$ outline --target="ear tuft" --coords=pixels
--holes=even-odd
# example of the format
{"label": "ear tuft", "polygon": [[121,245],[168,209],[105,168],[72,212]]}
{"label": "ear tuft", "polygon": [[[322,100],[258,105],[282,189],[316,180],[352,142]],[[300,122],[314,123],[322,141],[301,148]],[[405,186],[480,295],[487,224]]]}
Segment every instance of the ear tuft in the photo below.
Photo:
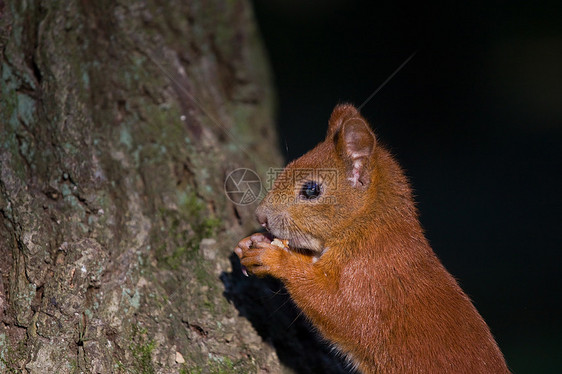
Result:
{"label": "ear tuft", "polygon": [[369,172],[370,168],[369,161],[375,147],[376,141],[375,136],[367,123],[361,118],[356,117],[348,120],[343,123],[341,131],[342,135],[339,140],[339,148],[342,155],[351,161],[348,180],[350,180],[354,187],[366,186],[370,183]]}
{"label": "ear tuft", "polygon": [[339,132],[344,122],[349,119],[353,117],[360,116],[359,112],[353,105],[349,104],[338,104],[334,109],[332,113],[329,121],[329,125],[328,129],[327,138],[331,138],[338,132]]}

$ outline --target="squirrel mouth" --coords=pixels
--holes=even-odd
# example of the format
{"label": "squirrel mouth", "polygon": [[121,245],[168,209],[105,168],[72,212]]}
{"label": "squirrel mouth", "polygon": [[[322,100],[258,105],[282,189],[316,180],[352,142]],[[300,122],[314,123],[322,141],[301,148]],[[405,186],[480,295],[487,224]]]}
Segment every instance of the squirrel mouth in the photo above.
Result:
{"label": "squirrel mouth", "polygon": [[314,244],[307,238],[302,238],[305,240],[300,240],[296,238],[286,239],[281,239],[280,237],[272,236],[272,240],[271,244],[278,246],[280,248],[288,249],[292,251],[311,256],[317,256],[319,251]]}
{"label": "squirrel mouth", "polygon": [[323,247],[320,240],[305,234],[290,235],[293,233],[286,231],[282,232],[271,227],[266,227],[267,232],[264,233],[272,243],[276,240],[283,243],[283,247],[296,252],[313,256],[317,256],[318,254],[323,252]]}

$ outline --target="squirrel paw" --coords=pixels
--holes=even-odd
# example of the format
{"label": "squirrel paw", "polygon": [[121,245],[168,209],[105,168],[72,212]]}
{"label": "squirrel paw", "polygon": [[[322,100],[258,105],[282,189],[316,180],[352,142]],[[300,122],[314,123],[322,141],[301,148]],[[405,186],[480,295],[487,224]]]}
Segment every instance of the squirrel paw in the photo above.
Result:
{"label": "squirrel paw", "polygon": [[239,257],[243,267],[242,270],[246,276],[248,272],[260,277],[267,275],[277,276],[276,271],[282,262],[282,258],[287,249],[282,249],[278,246],[272,243],[269,238],[262,234],[258,233],[245,238],[240,241],[234,251]]}

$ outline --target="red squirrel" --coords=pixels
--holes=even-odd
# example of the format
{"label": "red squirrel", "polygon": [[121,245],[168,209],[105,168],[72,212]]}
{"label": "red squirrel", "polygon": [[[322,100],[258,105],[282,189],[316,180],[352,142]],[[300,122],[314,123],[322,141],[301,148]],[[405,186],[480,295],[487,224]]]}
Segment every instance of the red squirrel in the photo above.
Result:
{"label": "red squirrel", "polygon": [[282,280],[294,301],[321,334],[346,356],[357,369],[363,374],[408,373],[509,373],[504,359],[488,327],[467,296],[441,263],[431,248],[420,225],[410,186],[402,170],[387,150],[379,144],[369,125],[353,105],[337,105],[330,117],[326,139],[303,156],[288,164],[256,211],[257,220],[276,238],[284,240],[272,242],[268,236],[258,233],[241,240],[235,250],[246,270],[257,276],[272,276]]}

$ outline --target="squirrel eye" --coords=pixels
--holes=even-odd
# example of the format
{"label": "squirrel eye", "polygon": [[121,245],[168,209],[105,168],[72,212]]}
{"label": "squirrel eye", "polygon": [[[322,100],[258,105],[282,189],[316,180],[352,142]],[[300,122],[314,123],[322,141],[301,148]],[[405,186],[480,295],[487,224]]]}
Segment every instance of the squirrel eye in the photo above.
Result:
{"label": "squirrel eye", "polygon": [[320,184],[314,181],[308,181],[303,184],[303,185],[300,192],[300,196],[306,199],[314,199],[318,197],[321,193],[321,191]]}

